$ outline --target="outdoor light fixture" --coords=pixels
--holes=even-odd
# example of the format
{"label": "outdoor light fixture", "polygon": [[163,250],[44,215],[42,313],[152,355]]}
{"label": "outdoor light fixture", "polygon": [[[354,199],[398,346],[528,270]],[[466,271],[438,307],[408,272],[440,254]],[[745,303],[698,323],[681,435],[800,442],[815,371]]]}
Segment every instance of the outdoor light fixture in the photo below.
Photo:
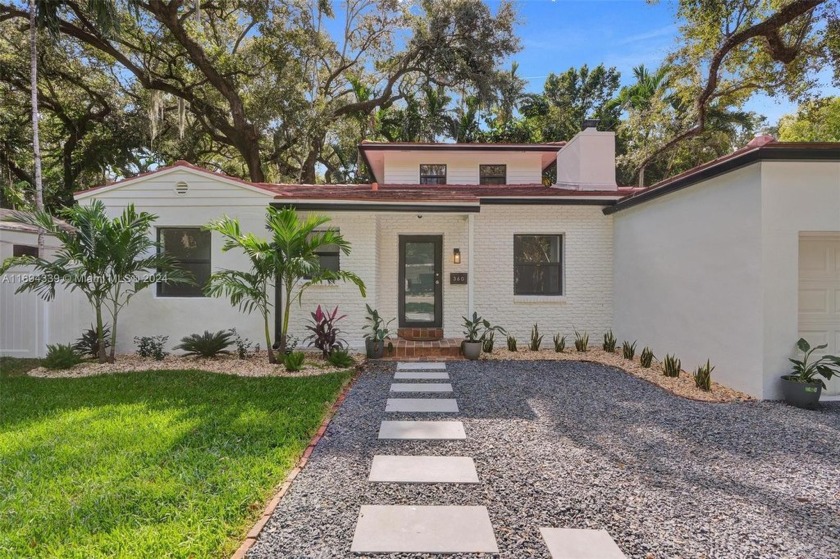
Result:
{"label": "outdoor light fixture", "polygon": [[461,253],[459,248],[454,248],[453,253],[453,261],[456,265],[461,263]]}

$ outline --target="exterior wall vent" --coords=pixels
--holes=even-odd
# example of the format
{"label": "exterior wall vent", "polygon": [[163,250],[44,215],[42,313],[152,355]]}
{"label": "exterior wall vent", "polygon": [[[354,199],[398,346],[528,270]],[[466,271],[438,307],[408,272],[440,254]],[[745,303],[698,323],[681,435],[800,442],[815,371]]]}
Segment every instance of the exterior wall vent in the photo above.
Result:
{"label": "exterior wall vent", "polygon": [[189,189],[189,185],[185,182],[182,181],[177,183],[176,184],[174,189],[176,194],[180,196],[186,195]]}

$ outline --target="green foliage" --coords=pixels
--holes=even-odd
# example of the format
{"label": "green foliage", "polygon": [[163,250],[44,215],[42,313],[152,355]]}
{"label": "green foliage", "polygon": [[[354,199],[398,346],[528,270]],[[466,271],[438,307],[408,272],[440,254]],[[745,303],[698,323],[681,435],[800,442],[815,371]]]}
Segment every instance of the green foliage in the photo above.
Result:
{"label": "green foliage", "polygon": [[608,333],[604,334],[603,350],[610,353],[614,353],[615,351],[617,341],[611,329]]}
{"label": "green foliage", "polygon": [[305,359],[305,354],[302,352],[294,351],[283,356],[283,361],[286,371],[290,372],[294,372],[299,371],[302,367],[304,363]]}
{"label": "green foliage", "polygon": [[664,376],[674,378],[679,376],[681,369],[681,363],[679,359],[677,359],[675,355],[666,354],[666,355],[663,361],[663,372]]}
{"label": "green foliage", "polygon": [[693,375],[696,387],[706,391],[711,390],[711,372],[716,368],[712,366],[711,367],[709,359],[706,364],[698,366]]}
{"label": "green foliage", "polygon": [[543,335],[540,335],[537,324],[535,323],[531,330],[529,348],[532,351],[539,351],[543,337]]}
{"label": "green foliage", "polygon": [[[79,353],[84,356],[95,358],[99,357],[99,337],[95,326],[93,324],[90,328],[85,330],[80,338],[78,338],[74,346]],[[106,350],[110,345],[110,327],[104,324],[103,329],[103,337]]]}
{"label": "green foliage", "polygon": [[311,312],[311,322],[305,327],[313,333],[305,339],[310,345],[320,349],[325,359],[331,353],[346,346],[346,342],[340,336],[342,332],[337,323],[346,317],[346,315],[338,315],[338,305],[330,312],[324,312],[319,304],[315,312]]}
{"label": "green foliage", "polygon": [[779,140],[787,142],[840,142],[840,97],[832,97],[807,101],[798,107],[796,114],[783,116],[779,123]]}
{"label": "green foliage", "polygon": [[563,353],[565,349],[566,345],[566,337],[558,333],[554,335],[553,339],[555,352],[559,353]]}
{"label": "green foliage", "polygon": [[587,352],[588,350],[589,336],[587,332],[580,333],[575,328],[574,332],[575,338],[575,347],[578,352]]}
{"label": "green foliage", "polygon": [[636,345],[636,340],[632,344],[629,342],[624,340],[622,347],[622,352],[624,359],[633,360],[635,355]]}
{"label": "green foliage", "polygon": [[[249,358],[249,351],[253,344],[248,338],[242,338],[234,327],[230,331],[233,337],[233,343],[236,347],[236,353],[239,359],[243,360]],[[259,351],[258,345],[255,351]]]}
{"label": "green foliage", "polygon": [[383,342],[390,334],[388,327],[395,319],[393,318],[386,322],[381,316],[378,310],[374,309],[368,304],[366,304],[366,312],[367,310],[366,323],[362,329],[368,332],[363,336],[367,340],[371,340],[377,342]]}
{"label": "green foliage", "polygon": [[355,365],[355,361],[350,355],[348,351],[344,349],[335,349],[328,355],[327,359],[329,363],[337,367],[351,367]]}
{"label": "green foliage", "polygon": [[48,352],[43,362],[44,367],[55,370],[58,369],[68,369],[82,362],[82,357],[72,344],[56,344],[54,345],[47,345]]}
{"label": "green foliage", "polygon": [[485,338],[483,344],[483,351],[486,353],[492,353],[494,346],[494,340],[495,332],[491,331]]}
{"label": "green foliage", "polygon": [[487,320],[478,315],[475,311],[471,318],[462,315],[463,322],[465,341],[470,342],[483,342],[487,335],[491,332],[497,331],[503,334],[507,333],[501,326],[494,326]]}
{"label": "green foliage", "polygon": [[206,291],[209,296],[226,296],[234,306],[247,313],[258,311],[262,319],[269,363],[277,361],[272,348],[270,323],[273,295],[273,290],[268,288],[276,281],[280,284],[283,296],[283,319],[280,332],[281,352],[285,353],[292,303],[301,299],[303,293],[310,287],[317,284],[349,281],[357,286],[361,295],[365,296],[365,284],[356,274],[346,271],[333,271],[321,268],[319,250],[328,245],[335,246],[344,255],[350,254],[350,244],[334,229],[320,230],[331,221],[328,217],[310,214],[300,217],[293,207],[282,208],[268,207],[265,226],[271,236],[267,241],[251,233],[242,233],[238,220],[227,217],[209,223],[206,228],[220,234],[224,240],[222,251],[236,250],[243,252],[250,262],[250,270],[224,269],[212,274]]}
{"label": "green foliage", "polygon": [[640,355],[640,365],[645,368],[650,368],[653,360],[655,356],[650,348],[646,346],[642,351]]}
{"label": "green foliage", "polygon": [[793,365],[793,372],[785,378],[804,383],[819,383],[825,390],[826,386],[825,383],[820,377],[830,381],[833,376],[840,376],[840,357],[837,356],[825,355],[814,361],[810,361],[812,354],[826,348],[828,344],[823,344],[812,348],[809,343],[804,338],[800,338],[796,344],[797,348],[802,355],[801,359],[790,358],[789,360]]}
{"label": "green foliage", "polygon": [[278,376],[256,378],[192,371],[156,371],[49,380],[24,376],[0,378],[0,446],[3,450],[3,519],[0,530],[4,558],[38,557],[102,559],[115,556],[140,558],[189,557],[230,557],[240,544],[243,527],[250,526],[276,489],[277,480],[284,479],[303,451],[350,374],[339,373],[293,378]]}
{"label": "green foliage", "polygon": [[[27,257],[7,258],[0,266],[0,274],[13,267],[28,267],[31,272],[15,292],[33,291],[45,300],[52,300],[56,294],[56,286],[63,285],[71,291],[79,290],[86,297],[94,312],[99,333],[100,362],[114,361],[115,355],[119,313],[131,300],[135,294],[157,282],[174,283],[192,283],[191,275],[179,268],[175,260],[158,250],[159,246],[152,239],[152,226],[158,216],[145,212],[137,212],[132,203],[119,216],[113,219],[108,216],[104,204],[99,200],[94,200],[89,204],[77,204],[58,213],[74,229],[68,229],[44,212],[17,215],[15,220],[40,227],[56,238],[56,244],[61,245],[53,259]],[[105,350],[103,313],[109,314],[111,331],[110,356],[106,357]]]}
{"label": "green foliage", "polygon": [[509,335],[506,339],[508,351],[512,352],[516,352],[517,350],[517,341],[515,337],[511,335]]}
{"label": "green foliage", "polygon": [[150,336],[134,337],[134,343],[138,346],[137,353],[140,357],[147,358],[153,358],[156,360],[163,360],[168,353],[164,351],[164,345],[168,340],[168,336],[160,336]]}
{"label": "green foliage", "polygon": [[230,330],[224,330],[213,333],[205,330],[203,334],[192,334],[181,339],[181,343],[175,346],[174,349],[185,351],[185,355],[195,355],[207,358],[214,358],[220,355],[228,355],[231,353],[228,349],[234,342],[234,332]]}

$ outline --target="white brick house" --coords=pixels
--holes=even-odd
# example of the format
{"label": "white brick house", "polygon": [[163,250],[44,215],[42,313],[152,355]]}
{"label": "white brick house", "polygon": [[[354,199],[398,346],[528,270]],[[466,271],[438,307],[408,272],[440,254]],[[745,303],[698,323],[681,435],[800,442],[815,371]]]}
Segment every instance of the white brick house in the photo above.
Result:
{"label": "white brick house", "polygon": [[[158,238],[196,249],[186,263],[202,278],[216,269],[246,266],[241,255],[221,252],[217,235],[199,231],[202,225],[225,214],[239,219],[244,229],[263,236],[265,207],[294,205],[299,211],[327,214],[353,247],[350,256],[323,255],[323,263],[358,273],[368,287],[365,300],[351,284],[312,287],[292,313],[292,334],[304,338],[306,319],[317,304],[340,307],[348,316],[343,325],[352,346],[361,347],[366,302],[399,325],[402,336],[431,335],[461,338],[461,317],[474,311],[504,327],[524,345],[535,322],[549,341],[554,332],[570,336],[574,329],[588,332],[596,344],[609,328],[620,338],[651,346],[657,356],[677,352],[687,369],[709,358],[716,366],[715,379],[760,398],[777,398],[776,378],[788,369],[786,359],[800,333],[840,354],[840,144],[752,143],[742,150],[644,190],[616,186],[614,134],[587,129],[566,144],[408,144],[364,143],[359,147],[376,182],[362,185],[304,185],[254,184],[220,175],[181,162],[155,172],[76,194],[79,204],[99,198],[114,215],[129,203],[157,215]],[[120,351],[131,351],[134,335],[164,334],[175,340],[193,332],[234,328],[254,340],[261,340],[259,319],[240,313],[225,300],[204,298],[199,290],[146,290],[121,315]],[[542,185],[543,170],[556,163],[556,185]],[[828,393],[840,391],[837,380]]]}

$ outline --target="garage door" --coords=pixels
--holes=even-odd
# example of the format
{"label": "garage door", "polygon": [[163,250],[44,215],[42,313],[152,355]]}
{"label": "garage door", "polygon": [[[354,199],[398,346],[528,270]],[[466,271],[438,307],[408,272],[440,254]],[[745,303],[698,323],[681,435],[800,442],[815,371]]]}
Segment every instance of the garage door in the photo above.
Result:
{"label": "garage door", "polygon": [[[799,334],[813,345],[829,344],[825,352],[834,355],[840,355],[840,232],[836,234],[813,236],[804,236],[800,237],[799,256]],[[828,394],[836,395],[840,394],[840,380],[836,376],[828,385]]]}

